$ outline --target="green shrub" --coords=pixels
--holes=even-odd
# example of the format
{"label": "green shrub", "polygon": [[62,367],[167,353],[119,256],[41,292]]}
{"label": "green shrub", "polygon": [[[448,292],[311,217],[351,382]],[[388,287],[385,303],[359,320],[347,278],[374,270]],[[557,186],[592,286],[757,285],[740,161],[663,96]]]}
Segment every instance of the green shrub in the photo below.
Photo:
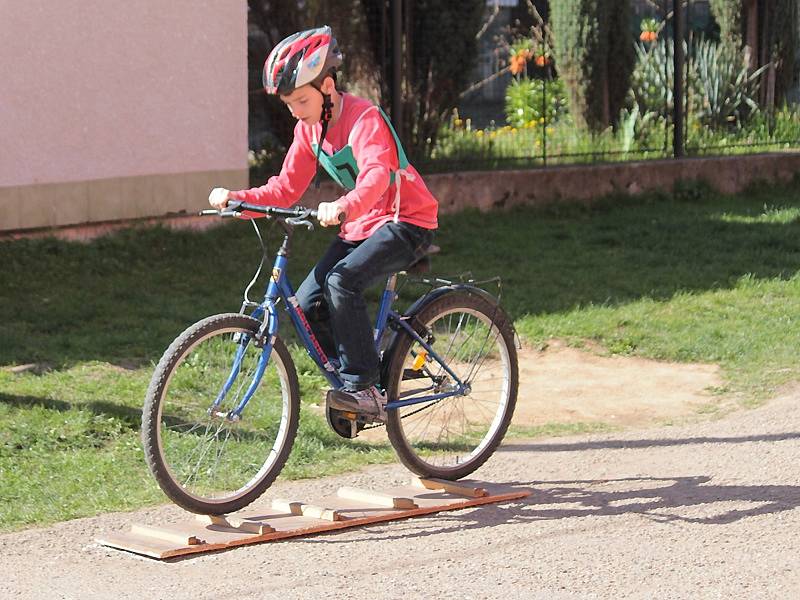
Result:
{"label": "green shrub", "polygon": [[664,147],[665,133],[668,124],[664,117],[653,111],[641,113],[638,104],[634,103],[632,108],[623,108],[620,114],[618,132],[620,139],[621,149],[625,154],[635,150],[659,150]]}
{"label": "green shrub", "polygon": [[738,50],[742,46],[743,28],[742,15],[743,17],[743,4],[742,0],[711,0],[709,2],[712,14],[719,27],[720,41]]}
{"label": "green shrub", "polygon": [[530,122],[537,122],[554,123],[567,113],[568,107],[568,102],[564,85],[561,79],[546,81],[542,79],[531,79],[523,78],[518,80],[514,79],[507,88],[505,102],[506,122],[513,127],[521,127]]}
{"label": "green shrub", "polygon": [[626,100],[635,57],[631,45],[631,12],[629,0],[561,0],[551,3],[551,26],[553,33],[556,64],[560,75],[569,91],[570,101],[570,110],[578,126],[587,126],[594,131],[602,131],[616,119]]}
{"label": "green shrub", "polygon": [[797,142],[800,138],[800,108],[796,106],[792,106],[784,105],[781,109],[776,112],[772,126],[772,136],[776,141],[787,142]]}
{"label": "green shrub", "polygon": [[798,41],[798,7],[797,0],[774,0],[773,25],[774,29],[772,37],[773,43],[770,49],[770,58],[777,66],[775,97],[777,101],[784,99],[794,83],[796,72],[796,57]]}

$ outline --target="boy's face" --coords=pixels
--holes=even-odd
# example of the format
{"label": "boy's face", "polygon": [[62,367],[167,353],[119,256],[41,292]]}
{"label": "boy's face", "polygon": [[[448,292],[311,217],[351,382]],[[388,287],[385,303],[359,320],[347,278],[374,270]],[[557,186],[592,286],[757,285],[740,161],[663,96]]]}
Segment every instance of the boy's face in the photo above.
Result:
{"label": "boy's face", "polygon": [[323,98],[320,92],[310,85],[305,85],[293,90],[290,94],[280,96],[281,101],[287,106],[293,117],[309,125],[315,125],[319,120],[321,115]]}
{"label": "boy's face", "polygon": [[[323,97],[321,93],[309,83],[296,89],[287,95],[279,95],[280,99],[289,109],[293,117],[309,125],[313,125],[319,122],[322,111]],[[330,94],[335,89],[335,85],[330,77],[326,77],[321,86],[323,92]]]}

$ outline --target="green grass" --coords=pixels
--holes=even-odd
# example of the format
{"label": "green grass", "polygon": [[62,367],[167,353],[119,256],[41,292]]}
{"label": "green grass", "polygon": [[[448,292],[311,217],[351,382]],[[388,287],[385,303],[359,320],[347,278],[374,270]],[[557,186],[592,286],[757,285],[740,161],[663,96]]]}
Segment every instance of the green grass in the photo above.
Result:
{"label": "green grass", "polygon": [[[470,211],[442,218],[437,242],[444,250],[433,260],[436,273],[455,276],[469,268],[477,279],[501,274],[503,302],[524,338],[535,345],[557,336],[578,345],[592,339],[610,352],[681,361],[720,363],[726,380],[721,392],[753,405],[787,382],[800,380],[800,202],[800,183],[782,187],[759,186],[740,196],[722,196],[695,185],[680,186],[677,195],[606,199],[591,207],[563,204],[541,209],[523,208],[486,214]],[[0,529],[11,529],[164,501],[146,470],[138,438],[141,404],[153,366],[171,340],[189,324],[211,313],[239,310],[242,289],[261,255],[248,223],[234,222],[204,233],[172,232],[159,228],[132,230],[83,244],[44,239],[0,243],[0,305],[5,319],[0,323],[0,367],[36,363],[36,369],[19,374],[0,368]],[[320,402],[324,382],[304,353],[295,351],[304,400],[300,435],[283,477],[308,477],[348,470],[367,463],[395,460],[389,446],[347,442],[337,437],[307,404]],[[331,237],[332,232],[297,233],[290,274],[296,285]],[[513,429],[516,436],[600,430],[598,423],[575,426],[549,424],[539,429]],[[407,283],[401,293],[401,303],[409,303],[425,287]]]}

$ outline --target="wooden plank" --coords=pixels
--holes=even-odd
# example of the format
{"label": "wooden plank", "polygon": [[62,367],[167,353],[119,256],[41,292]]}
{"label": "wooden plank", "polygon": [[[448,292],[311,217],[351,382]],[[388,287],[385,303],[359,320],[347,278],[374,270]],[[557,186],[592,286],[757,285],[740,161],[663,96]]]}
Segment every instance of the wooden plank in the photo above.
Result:
{"label": "wooden plank", "polygon": [[369,518],[386,515],[395,515],[403,509],[397,509],[391,506],[379,506],[373,502],[343,498],[336,495],[319,498],[314,501],[319,505],[323,506],[338,513],[341,520],[345,520]]}
{"label": "wooden plank", "polygon": [[[158,559],[163,559],[170,555],[178,545],[154,538],[145,536],[136,535],[131,532],[121,532],[108,534],[95,540],[102,545]],[[203,547],[202,546],[188,546],[185,548]]]}
{"label": "wooden plank", "polygon": [[412,486],[425,489],[436,490],[443,490],[449,493],[478,498],[479,497],[486,497],[488,493],[485,488],[467,484],[466,482],[459,482],[433,478],[413,478],[411,482]]}
{"label": "wooden plank", "polygon": [[188,535],[184,533],[163,528],[145,525],[135,524],[131,527],[131,532],[135,535],[153,538],[164,541],[187,546],[200,544],[204,542],[194,535]]}
{"label": "wooden plank", "polygon": [[[489,495],[484,497],[456,497],[443,491],[427,492],[409,486],[386,489],[382,492],[369,492],[367,500],[344,499],[339,496],[324,498],[316,502],[316,506],[345,514],[340,521],[327,521],[277,510],[253,510],[221,517],[200,516],[193,520],[168,525],[155,529],[195,535],[201,543],[186,545],[133,533],[110,534],[96,541],[103,545],[161,559],[235,548],[239,546],[280,540],[320,533],[333,532],[343,529],[415,517],[448,510],[454,510],[518,499],[530,495],[530,490],[511,489],[506,486],[482,483],[480,487],[489,490]],[[411,509],[394,509],[394,499],[409,500],[415,496],[418,507]],[[265,528],[253,533],[229,527],[236,524],[257,524]],[[392,506],[376,506],[376,499],[386,502],[386,498],[392,499]],[[267,532],[266,527],[272,527],[275,531]]]}
{"label": "wooden plank", "polygon": [[320,506],[303,504],[302,509],[302,514],[305,516],[319,519],[333,522],[334,521],[341,521],[343,518],[340,511]]}
{"label": "wooden plank", "polygon": [[223,515],[196,515],[196,520],[201,523],[217,527],[261,535],[275,531],[273,527],[266,523],[259,521],[250,520],[239,517],[231,517]]}
{"label": "wooden plank", "polygon": [[222,515],[208,515],[196,514],[195,517],[196,521],[204,524],[211,525],[228,526],[228,522],[226,516]]}
{"label": "wooden plank", "polygon": [[343,487],[338,490],[337,495],[341,498],[349,499],[385,507],[400,509],[415,509],[419,506],[410,498],[399,497],[375,491],[348,487]]}
{"label": "wooden plank", "polygon": [[302,515],[302,503],[297,501],[290,501],[282,499],[273,499],[272,504],[271,503],[273,509],[283,511],[295,515]]}
{"label": "wooden plank", "polygon": [[271,533],[275,531],[274,527],[265,522],[247,520],[238,518],[229,517],[228,520],[232,527],[240,531],[259,535],[263,535],[267,533]]}
{"label": "wooden plank", "polygon": [[321,506],[294,501],[277,499],[272,501],[272,508],[290,513],[294,515],[299,515],[329,521],[339,521],[343,518],[340,512],[336,510]]}

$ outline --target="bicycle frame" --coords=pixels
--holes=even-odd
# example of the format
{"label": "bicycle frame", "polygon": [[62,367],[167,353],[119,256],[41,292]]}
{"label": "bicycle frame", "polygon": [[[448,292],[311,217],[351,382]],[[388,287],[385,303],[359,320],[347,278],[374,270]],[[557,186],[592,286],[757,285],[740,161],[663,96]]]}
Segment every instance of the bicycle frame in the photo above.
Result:
{"label": "bicycle frame", "polygon": [[[262,353],[252,380],[238,406],[229,413],[228,419],[238,419],[257,388],[266,369],[279,325],[278,304],[282,300],[298,335],[309,355],[334,389],[342,388],[343,383],[330,359],[326,356],[298,302],[293,288],[286,273],[292,230],[282,219],[277,219],[286,233],[280,249],[276,254],[270,279],[263,300],[250,315],[263,322],[256,343],[263,343]],[[430,402],[469,393],[469,386],[458,377],[428,343],[401,315],[391,309],[395,295],[396,275],[391,275],[388,280],[379,305],[374,332],[374,340],[378,350],[387,329],[390,325],[407,333],[422,347],[430,358],[441,366],[455,384],[453,390],[406,399],[396,399],[387,403],[386,410]],[[236,356],[229,376],[211,410],[220,404],[238,375],[244,349],[251,340],[239,341],[241,347]]]}

